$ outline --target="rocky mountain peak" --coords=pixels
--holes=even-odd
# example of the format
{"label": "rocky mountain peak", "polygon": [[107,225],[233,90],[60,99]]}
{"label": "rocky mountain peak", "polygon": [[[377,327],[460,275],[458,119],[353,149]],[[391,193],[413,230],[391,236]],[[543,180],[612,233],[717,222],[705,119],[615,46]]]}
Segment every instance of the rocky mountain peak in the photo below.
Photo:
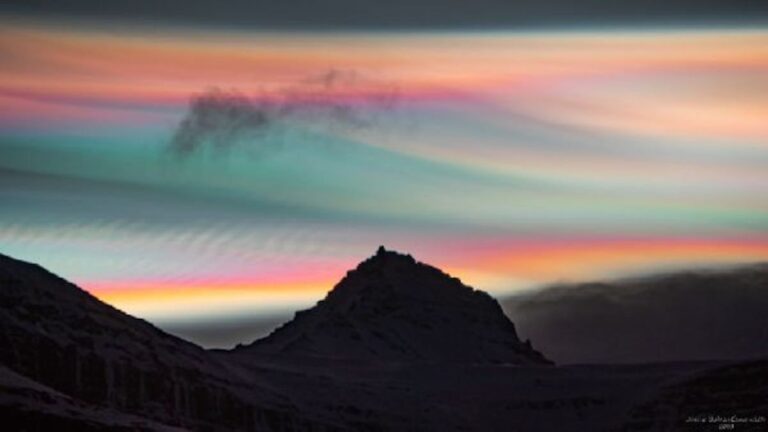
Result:
{"label": "rocky mountain peak", "polygon": [[417,361],[524,364],[549,362],[531,347],[529,342],[520,342],[513,324],[504,314],[496,300],[483,291],[475,290],[436,268],[417,261],[411,256],[387,250],[382,245],[376,253],[353,269],[313,308],[297,313],[294,319],[263,339],[240,349],[254,352],[292,354],[333,358],[378,359],[397,361]]}

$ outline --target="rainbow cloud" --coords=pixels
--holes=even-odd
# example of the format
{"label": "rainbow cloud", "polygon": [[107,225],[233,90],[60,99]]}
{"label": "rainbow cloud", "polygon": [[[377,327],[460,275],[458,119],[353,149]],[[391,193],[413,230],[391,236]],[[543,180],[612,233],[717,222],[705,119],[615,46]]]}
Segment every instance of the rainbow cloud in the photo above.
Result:
{"label": "rainbow cloud", "polygon": [[[161,31],[73,31],[60,25],[7,23],[0,32],[0,241],[5,253],[36,261],[77,282],[107,301],[141,316],[168,320],[306,305],[320,297],[348,268],[384,244],[446,269],[475,286],[501,294],[564,279],[590,279],[685,266],[725,264],[768,259],[768,45],[768,32],[762,29],[529,32],[371,32],[321,33]],[[212,129],[190,127],[205,118],[188,101],[213,86],[240,97],[242,111],[250,121],[262,114],[280,124],[280,145],[263,158],[251,155],[261,123],[235,127],[235,136],[246,144],[222,155],[190,153],[182,162],[166,156],[175,131],[208,140]],[[320,127],[319,123],[338,123],[338,113],[364,119],[377,113],[401,118],[390,128]],[[382,109],[393,94],[397,110]]]}

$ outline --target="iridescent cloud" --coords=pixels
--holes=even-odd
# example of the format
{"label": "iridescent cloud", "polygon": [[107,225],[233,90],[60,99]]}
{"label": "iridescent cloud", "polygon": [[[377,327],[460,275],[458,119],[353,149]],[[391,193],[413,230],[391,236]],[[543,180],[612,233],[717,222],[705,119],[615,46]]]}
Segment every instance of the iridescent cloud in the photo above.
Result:
{"label": "iridescent cloud", "polygon": [[[62,25],[8,23],[0,31],[0,240],[4,252],[44,264],[118,306],[147,318],[170,321],[305,305],[317,299],[354,264],[384,244],[440,266],[480,288],[503,293],[564,279],[589,279],[684,266],[713,265],[768,259],[768,44],[768,32],[762,29],[530,32],[438,32],[250,33],[178,29],[171,31],[71,31]],[[333,128],[292,116],[267,136],[249,137],[222,154],[196,153],[180,162],[167,149],[192,97],[215,87],[237,91],[254,104],[276,100],[335,69],[363,77],[353,86],[334,87],[322,94],[322,103],[375,112],[374,98],[397,91],[397,108],[380,114],[384,128]]]}

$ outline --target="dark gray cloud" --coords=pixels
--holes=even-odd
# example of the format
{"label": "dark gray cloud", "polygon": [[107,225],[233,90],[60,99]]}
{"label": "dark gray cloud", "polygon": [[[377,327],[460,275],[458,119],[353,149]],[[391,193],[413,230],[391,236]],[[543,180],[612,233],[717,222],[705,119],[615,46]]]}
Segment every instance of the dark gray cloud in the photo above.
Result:
{"label": "dark gray cloud", "polygon": [[262,133],[266,131],[272,123],[277,112],[270,104],[254,104],[243,95],[235,91],[225,91],[218,89],[212,89],[202,94],[194,96],[191,101],[188,111],[180,123],[171,141],[171,149],[178,154],[185,155],[197,150],[201,147],[208,144],[220,150],[230,147],[243,138]]}
{"label": "dark gray cloud", "polygon": [[221,150],[226,150],[242,142],[274,145],[276,135],[282,127],[293,124],[311,128],[315,127],[329,128],[334,131],[366,128],[378,124],[382,113],[392,111],[398,99],[397,88],[393,85],[360,76],[356,71],[332,69],[276,91],[265,93],[256,98],[249,98],[236,90],[211,89],[192,98],[187,112],[177,128],[170,143],[171,150],[178,155],[186,155],[206,147]]}
{"label": "dark gray cloud", "polygon": [[749,358],[768,355],[768,264],[725,271],[692,272],[616,282],[551,287],[531,294],[506,299],[501,303],[523,337],[530,338],[538,349],[559,363],[630,363],[663,361]]}
{"label": "dark gray cloud", "polygon": [[496,0],[427,0],[423,1],[395,0],[386,2],[370,0],[321,0],[317,1],[295,0],[234,0],[222,1],[200,0],[168,0],[160,1],[138,0],[127,2],[106,2],[102,0],[8,0],[3,2],[0,11],[21,14],[117,19],[123,21],[143,21],[255,28],[310,28],[323,29],[346,28],[402,28],[511,27],[547,25],[551,26],[566,25],[670,23],[725,21],[764,21],[768,15],[768,2],[761,0],[641,0],[628,2],[599,0],[524,0],[518,1]]}

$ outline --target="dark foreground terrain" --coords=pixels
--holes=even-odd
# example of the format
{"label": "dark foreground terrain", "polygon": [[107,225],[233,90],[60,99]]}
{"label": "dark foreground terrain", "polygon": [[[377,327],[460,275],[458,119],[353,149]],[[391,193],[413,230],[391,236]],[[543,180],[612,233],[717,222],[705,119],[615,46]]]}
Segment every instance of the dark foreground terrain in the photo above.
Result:
{"label": "dark foreground terrain", "polygon": [[494,299],[429,266],[383,248],[352,271],[315,307],[303,312],[262,340],[230,350],[205,350],[105,304],[84,291],[40,267],[0,255],[0,423],[2,430],[43,431],[157,430],[242,431],[622,431],[715,430],[768,431],[768,359],[655,363],[636,365],[588,365],[556,366],[529,341],[521,341],[514,326]]}

